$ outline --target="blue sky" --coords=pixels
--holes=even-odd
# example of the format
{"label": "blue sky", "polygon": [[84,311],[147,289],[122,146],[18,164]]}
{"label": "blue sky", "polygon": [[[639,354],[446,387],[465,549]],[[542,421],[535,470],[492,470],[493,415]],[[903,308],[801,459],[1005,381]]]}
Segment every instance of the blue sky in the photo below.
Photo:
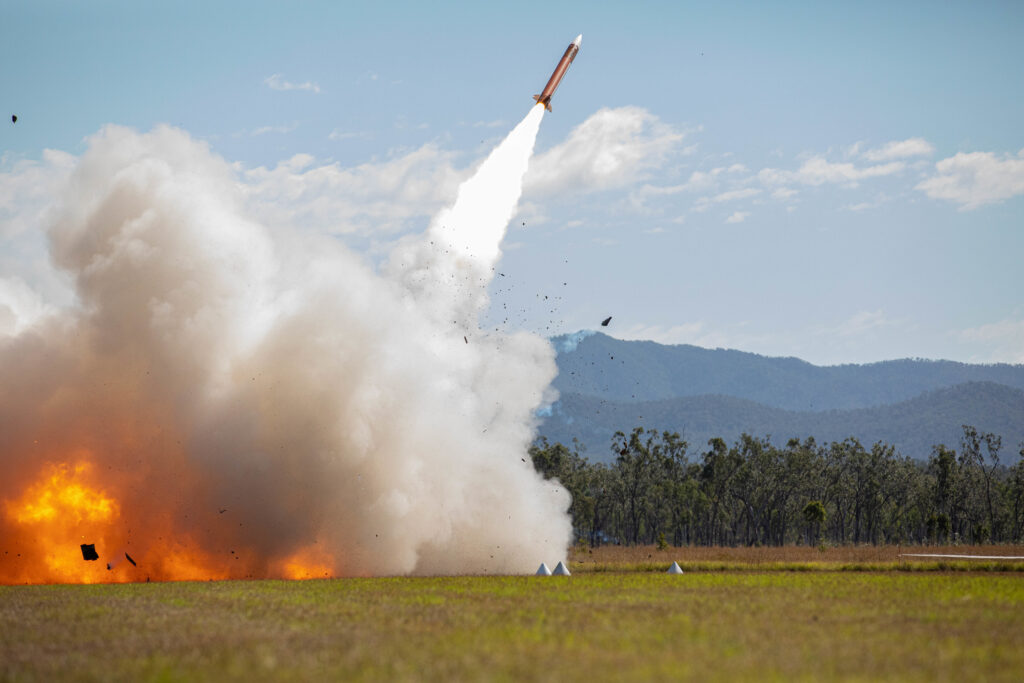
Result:
{"label": "blue sky", "polygon": [[800,357],[822,365],[913,357],[1024,364],[1024,170],[1024,4],[1016,2],[710,3],[660,2],[373,3],[283,2],[208,3],[0,2],[0,307],[8,306],[7,322],[61,297],[61,278],[47,265],[44,234],[47,208],[58,200],[63,180],[96,133],[109,123],[146,131],[162,123],[180,128],[232,163],[252,199],[248,212],[267,224],[333,234],[375,263],[404,235],[421,232],[487,152],[524,116],[568,43],[582,31],[584,44],[543,122],[518,215],[507,237],[488,325],[553,334],[592,327],[611,314],[610,335]]}

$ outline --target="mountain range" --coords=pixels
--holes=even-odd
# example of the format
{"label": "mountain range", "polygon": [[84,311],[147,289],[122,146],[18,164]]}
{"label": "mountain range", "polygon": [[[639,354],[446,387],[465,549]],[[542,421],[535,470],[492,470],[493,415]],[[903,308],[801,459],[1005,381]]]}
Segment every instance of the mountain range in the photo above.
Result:
{"label": "mountain range", "polygon": [[742,351],[619,340],[600,333],[582,332],[553,338],[559,373],[553,384],[561,396],[543,416],[538,435],[568,444],[576,438],[592,461],[613,461],[609,443],[615,431],[629,432],[635,427],[679,432],[691,445],[691,453],[701,451],[711,437],[720,437],[731,443],[744,432],[783,445],[791,438],[813,437],[820,443],[854,437],[866,445],[881,441],[895,446],[902,454],[925,460],[936,443],[957,448],[962,425],[968,424],[1003,437],[1003,462],[1015,462],[1024,437],[1024,365],[997,364],[987,365],[916,359],[905,359],[860,365],[816,366],[796,358],[767,357]]}

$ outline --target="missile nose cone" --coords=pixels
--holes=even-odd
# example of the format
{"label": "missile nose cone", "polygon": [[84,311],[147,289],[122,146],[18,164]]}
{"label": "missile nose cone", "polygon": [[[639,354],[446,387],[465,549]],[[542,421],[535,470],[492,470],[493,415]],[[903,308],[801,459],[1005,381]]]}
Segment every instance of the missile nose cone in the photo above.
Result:
{"label": "missile nose cone", "polygon": [[582,34],[579,34],[573,42],[574,45],[579,49],[581,45],[582,38]]}

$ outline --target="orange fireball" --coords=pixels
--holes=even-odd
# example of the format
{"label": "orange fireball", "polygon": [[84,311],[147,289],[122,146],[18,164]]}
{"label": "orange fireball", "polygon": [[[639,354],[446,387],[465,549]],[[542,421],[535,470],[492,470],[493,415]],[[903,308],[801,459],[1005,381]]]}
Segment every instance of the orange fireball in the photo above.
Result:
{"label": "orange fireball", "polygon": [[[38,479],[27,487],[19,499],[4,501],[4,512],[9,523],[23,533],[17,534],[25,545],[19,545],[21,552],[3,565],[9,568],[0,577],[2,581],[63,582],[92,583],[111,580],[104,560],[123,543],[117,530],[121,512],[119,502],[93,481],[93,465],[90,461],[81,460],[73,464],[63,463],[46,465]],[[98,562],[85,562],[80,544],[94,544],[101,558]]]}

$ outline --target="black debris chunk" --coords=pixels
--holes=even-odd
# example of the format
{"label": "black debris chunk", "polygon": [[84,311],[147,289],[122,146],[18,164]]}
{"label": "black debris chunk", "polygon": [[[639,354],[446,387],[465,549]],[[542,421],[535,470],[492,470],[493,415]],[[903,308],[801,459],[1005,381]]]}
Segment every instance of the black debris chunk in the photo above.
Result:
{"label": "black debris chunk", "polygon": [[12,113],[11,119],[12,123],[16,123],[18,118],[17,115],[13,115]]}
{"label": "black debris chunk", "polygon": [[468,344],[468,340],[466,336],[464,336],[464,341],[467,345]]}
{"label": "black debris chunk", "polygon": [[109,562],[108,564],[107,562],[106,567],[108,571],[112,570],[112,566]]}
{"label": "black debris chunk", "polygon": [[81,544],[80,546],[84,561],[95,561],[99,559],[99,557],[95,549],[94,544]]}
{"label": "black debris chunk", "polygon": [[138,566],[135,560],[126,552],[125,551],[125,556],[128,561],[134,566]]}
{"label": "black debris chunk", "polygon": [[606,327],[608,326],[613,316],[609,316],[601,322],[601,326]]}
{"label": "black debris chunk", "polygon": [[219,514],[222,514],[227,511],[227,508],[220,508],[219,510]]}

